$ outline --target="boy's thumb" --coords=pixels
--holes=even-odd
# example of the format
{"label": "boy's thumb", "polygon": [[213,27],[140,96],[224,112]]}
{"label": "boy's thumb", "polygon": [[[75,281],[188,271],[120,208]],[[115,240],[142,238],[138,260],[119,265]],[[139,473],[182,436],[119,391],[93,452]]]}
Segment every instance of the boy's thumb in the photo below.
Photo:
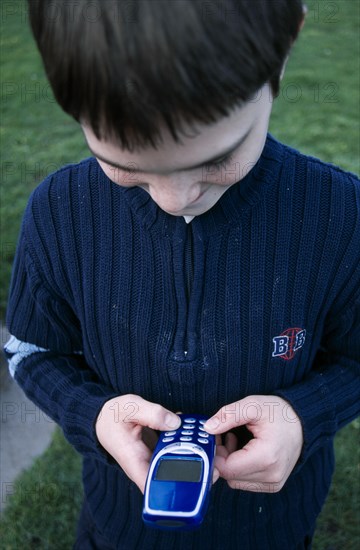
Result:
{"label": "boy's thumb", "polygon": [[141,423],[146,425],[153,429],[162,431],[173,430],[178,428],[181,424],[181,420],[179,416],[158,404],[147,402],[147,406],[144,407],[143,411],[143,418]]}
{"label": "boy's thumb", "polygon": [[180,418],[177,415],[170,412],[167,412],[164,419],[165,427],[162,429],[176,429],[180,426],[181,422]]}
{"label": "boy's thumb", "polygon": [[[181,425],[181,420],[178,415],[170,411],[161,405],[159,404],[148,401],[139,396],[129,394],[126,396],[126,403],[122,406],[123,410],[132,410],[124,419],[124,422],[135,423],[160,431],[164,431],[176,429]],[[123,401],[125,398],[123,395]]]}

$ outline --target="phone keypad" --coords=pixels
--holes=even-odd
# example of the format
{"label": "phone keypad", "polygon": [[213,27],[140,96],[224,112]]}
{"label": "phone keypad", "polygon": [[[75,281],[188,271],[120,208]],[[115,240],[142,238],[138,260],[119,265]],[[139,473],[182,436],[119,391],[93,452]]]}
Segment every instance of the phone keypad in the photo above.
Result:
{"label": "phone keypad", "polygon": [[175,440],[175,439],[186,442],[198,442],[204,445],[208,444],[210,435],[204,430],[205,419],[198,420],[192,417],[186,417],[182,419],[182,424],[178,430],[169,431],[164,433],[162,438],[162,442],[167,443]]}

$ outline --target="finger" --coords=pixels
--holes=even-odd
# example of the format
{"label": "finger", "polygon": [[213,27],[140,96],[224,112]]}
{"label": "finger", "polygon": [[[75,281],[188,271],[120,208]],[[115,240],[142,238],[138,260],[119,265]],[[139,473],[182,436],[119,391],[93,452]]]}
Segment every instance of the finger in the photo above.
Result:
{"label": "finger", "polygon": [[227,458],[229,455],[229,453],[227,449],[224,445],[220,445],[216,447],[216,456],[224,458]]}
{"label": "finger", "polygon": [[224,406],[208,420],[204,426],[205,430],[213,434],[221,434],[229,431],[233,428],[240,426],[258,422],[261,418],[261,409],[260,396],[253,395]]}
{"label": "finger", "polygon": [[221,477],[224,477],[222,473],[226,460],[227,456],[227,452],[225,448],[224,447],[221,449],[217,449],[217,454],[215,455],[214,462],[214,467],[218,470]]}
{"label": "finger", "polygon": [[242,424],[240,414],[239,415],[241,401],[226,405],[217,411],[212,417],[208,419],[203,428],[208,432],[214,434],[222,434],[229,431],[233,428]]}
{"label": "finger", "polygon": [[214,485],[219,478],[220,476],[220,474],[217,468],[214,467],[212,479],[212,482]]}
{"label": "finger", "polygon": [[181,423],[179,416],[158,404],[153,403],[135,395],[128,395],[126,402],[122,404],[124,412],[129,411],[127,415],[124,418],[124,422],[135,423],[152,428],[152,429],[161,431],[173,429],[177,429]]}
{"label": "finger", "polygon": [[141,436],[143,441],[148,448],[153,451],[154,450],[159,438],[159,436],[157,432],[147,427],[143,427],[142,430]]}
{"label": "finger", "polygon": [[273,483],[281,482],[284,476],[285,471],[269,452],[268,446],[262,442],[254,439],[249,442],[245,447],[230,454],[220,463],[216,463],[222,477],[229,481],[236,481]]}
{"label": "finger", "polygon": [[225,446],[228,452],[228,454],[230,454],[236,451],[238,447],[238,439],[234,433],[230,432],[226,434],[225,439]]}
{"label": "finger", "polygon": [[145,485],[151,459],[152,453],[148,447],[144,444],[142,440],[134,441],[131,444],[121,448],[118,453],[114,453],[114,457],[117,461],[124,472],[138,487],[142,493],[144,493]]}
{"label": "finger", "polygon": [[255,481],[250,482],[246,481],[237,480],[235,481],[229,481],[228,486],[233,489],[253,492],[270,493],[274,493],[279,492],[284,485],[284,483],[270,483]]}
{"label": "finger", "polygon": [[222,477],[228,480],[239,480],[250,481],[262,474],[266,469],[264,457],[259,446],[253,444],[249,444],[243,448],[229,453],[225,461],[222,463],[220,472]]}

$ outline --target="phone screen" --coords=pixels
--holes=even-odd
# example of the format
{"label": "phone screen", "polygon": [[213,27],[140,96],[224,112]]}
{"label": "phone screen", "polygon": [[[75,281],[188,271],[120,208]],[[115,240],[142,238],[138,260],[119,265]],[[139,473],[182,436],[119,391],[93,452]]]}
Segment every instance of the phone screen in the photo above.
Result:
{"label": "phone screen", "polygon": [[169,459],[165,458],[160,460],[154,479],[161,481],[199,482],[201,480],[202,472],[202,463],[201,459],[183,459],[173,458]]}

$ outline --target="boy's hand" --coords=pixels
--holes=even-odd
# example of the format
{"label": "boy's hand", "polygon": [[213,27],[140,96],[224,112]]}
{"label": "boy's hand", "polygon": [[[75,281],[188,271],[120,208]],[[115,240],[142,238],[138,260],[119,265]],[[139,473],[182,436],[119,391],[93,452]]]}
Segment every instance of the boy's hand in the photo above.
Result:
{"label": "boy's hand", "polygon": [[225,437],[225,444],[217,446],[217,453],[215,459],[215,465],[221,476],[226,479],[231,488],[259,492],[278,492],[284,485],[295,465],[301,453],[303,442],[302,426],[298,417],[288,402],[277,396],[271,396],[253,395],[223,407],[203,426],[209,433],[222,434],[240,426],[245,426],[251,433],[253,437],[243,448],[238,449],[236,436],[232,433],[227,433]]}
{"label": "boy's hand", "polygon": [[167,430],[179,428],[180,418],[160,405],[147,401],[136,395],[128,394],[108,400],[102,408],[96,422],[95,428],[98,439],[101,444],[118,463],[127,475],[140,489],[144,493],[145,484],[153,449],[157,440],[157,435],[154,430]]}

